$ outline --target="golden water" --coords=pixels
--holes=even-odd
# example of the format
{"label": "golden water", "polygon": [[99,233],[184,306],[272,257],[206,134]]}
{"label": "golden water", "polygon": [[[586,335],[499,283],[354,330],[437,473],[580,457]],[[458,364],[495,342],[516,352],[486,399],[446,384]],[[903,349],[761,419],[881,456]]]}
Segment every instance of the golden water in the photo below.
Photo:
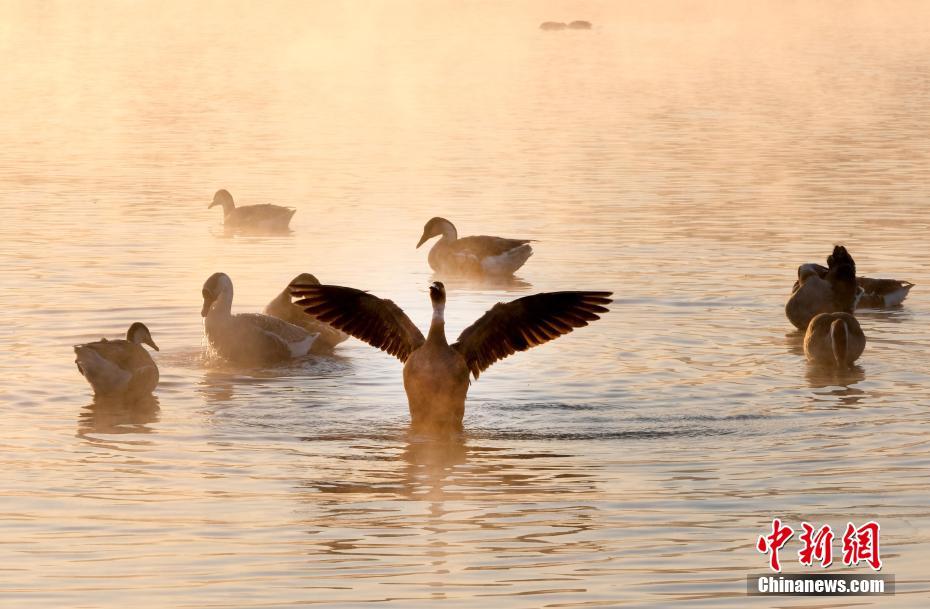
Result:
{"label": "golden water", "polygon": [[[744,576],[767,568],[754,543],[776,515],[793,525],[880,521],[886,573],[897,575],[898,596],[836,603],[923,608],[930,588],[930,461],[928,203],[930,176],[930,11],[924,3],[652,2],[449,2],[373,3],[4,3],[0,9],[0,307],[0,401],[0,606],[18,607],[278,607],[296,604],[485,607],[665,606],[681,599],[696,607],[747,606]],[[429,320],[427,251],[413,249],[425,220],[446,215],[465,233],[537,238],[534,255],[510,286],[450,285],[447,327],[452,338],[496,301],[559,288],[614,290],[613,311],[591,327],[495,365],[471,388],[463,440],[442,444],[409,436],[399,362],[354,340],[332,356],[269,370],[234,369],[203,360],[200,285],[214,271],[228,272],[236,285],[235,311],[258,311],[299,271],[390,297],[423,328]],[[835,377],[808,367],[781,309],[799,263],[823,260],[836,241],[848,244],[863,274],[908,279],[918,284],[903,308],[859,315],[870,342],[855,373]],[[94,401],[73,364],[72,343],[121,335],[133,320],[147,322],[160,346],[157,402],[133,406]],[[242,203],[277,202],[298,207],[291,236],[227,236],[209,200],[223,186]],[[593,20],[592,31],[540,32],[540,20]],[[793,541],[782,561],[798,572]],[[782,606],[826,606],[795,598]]]}

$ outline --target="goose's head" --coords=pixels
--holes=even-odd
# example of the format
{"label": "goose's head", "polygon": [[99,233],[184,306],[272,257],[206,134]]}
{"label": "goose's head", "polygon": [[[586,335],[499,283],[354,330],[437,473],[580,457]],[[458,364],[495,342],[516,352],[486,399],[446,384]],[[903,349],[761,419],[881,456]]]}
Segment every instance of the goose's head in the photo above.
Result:
{"label": "goose's head", "polygon": [[433,237],[442,235],[451,237],[453,239],[457,238],[457,232],[453,224],[449,221],[440,217],[434,217],[425,224],[422,235],[416,247],[418,248],[424,243]]}
{"label": "goose's head", "polygon": [[218,272],[210,276],[203,285],[202,292],[204,301],[201,313],[202,317],[206,317],[213,305],[219,297],[227,295],[231,302],[233,288],[231,280],[225,273]]}
{"label": "goose's head", "polygon": [[431,284],[429,288],[430,297],[434,307],[440,307],[444,306],[446,299],[446,292],[443,282],[437,281]]}
{"label": "goose's head", "polygon": [[234,208],[234,202],[231,194],[226,189],[220,189],[215,194],[211,203],[208,207],[208,209],[218,205],[222,206],[225,210],[230,208]]}
{"label": "goose's head", "polygon": [[134,322],[129,328],[127,332],[127,341],[137,344],[146,344],[152,347],[154,350],[159,351],[159,348],[154,341],[147,326],[140,322]]}
{"label": "goose's head", "polygon": [[[299,284],[310,285],[320,285],[320,281],[313,275],[309,273],[302,273],[297,276],[293,278],[289,284],[288,289],[289,289]],[[289,292],[286,289],[285,292]]]}
{"label": "goose's head", "polygon": [[831,255],[827,259],[828,268],[832,269],[837,266],[844,265],[848,265],[852,267],[854,274],[855,272],[855,264],[854,260],[845,247],[841,245],[836,245]]}

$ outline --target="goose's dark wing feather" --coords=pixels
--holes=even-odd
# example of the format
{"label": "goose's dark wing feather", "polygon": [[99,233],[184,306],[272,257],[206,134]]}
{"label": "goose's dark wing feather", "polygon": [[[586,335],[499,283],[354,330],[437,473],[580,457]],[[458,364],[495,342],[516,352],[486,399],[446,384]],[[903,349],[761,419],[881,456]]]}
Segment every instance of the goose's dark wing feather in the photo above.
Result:
{"label": "goose's dark wing feather", "polygon": [[360,290],[340,286],[299,284],[291,284],[290,293],[299,299],[294,303],[303,308],[306,313],[396,357],[404,363],[411,353],[422,345],[425,340],[421,332],[400,308],[390,300],[382,299]]}
{"label": "goose's dark wing feather", "polygon": [[475,378],[492,364],[518,351],[523,351],[554,339],[599,318],[599,314],[607,312],[606,305],[610,303],[612,292],[580,291],[567,291],[535,294],[506,303],[498,303],[462,332],[456,343],[452,345],[465,359],[469,369]]}

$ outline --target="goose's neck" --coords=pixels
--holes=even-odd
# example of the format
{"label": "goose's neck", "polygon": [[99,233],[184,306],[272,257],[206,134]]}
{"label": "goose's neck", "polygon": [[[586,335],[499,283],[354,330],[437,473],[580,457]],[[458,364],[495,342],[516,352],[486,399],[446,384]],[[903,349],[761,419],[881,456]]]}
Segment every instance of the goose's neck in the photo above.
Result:
{"label": "goose's neck", "polygon": [[440,242],[453,242],[457,240],[457,231],[453,224],[446,222],[441,224],[441,237]]}
{"label": "goose's neck", "polygon": [[232,317],[231,316],[232,293],[223,291],[217,298],[212,305],[210,310],[208,313],[208,318],[220,319]]}
{"label": "goose's neck", "polygon": [[427,342],[431,344],[436,344],[445,346],[448,345],[444,329],[445,325],[444,318],[444,304],[434,304],[433,309],[433,314],[429,331],[427,338]]}

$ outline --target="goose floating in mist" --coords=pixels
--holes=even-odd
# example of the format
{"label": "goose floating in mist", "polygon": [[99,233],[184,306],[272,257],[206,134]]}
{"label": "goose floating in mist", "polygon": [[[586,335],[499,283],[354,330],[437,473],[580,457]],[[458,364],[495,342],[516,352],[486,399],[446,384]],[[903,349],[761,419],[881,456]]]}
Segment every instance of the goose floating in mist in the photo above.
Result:
{"label": "goose floating in mist", "polygon": [[[892,279],[877,279],[858,276],[855,281],[861,290],[859,299],[856,304],[856,308],[891,308],[901,305],[908,295],[910,290],[915,284],[910,282]],[[813,272],[823,279],[827,276],[829,268],[812,262],[799,267],[799,276]],[[799,285],[799,281],[795,282],[794,291]]]}
{"label": "goose floating in mist", "polygon": [[294,284],[291,292],[306,312],[396,357],[404,363],[403,378],[412,423],[416,428],[434,431],[461,431],[470,373],[475,378],[496,361],[554,339],[599,318],[599,314],[607,312],[611,292],[575,291],[541,293],[497,304],[462,332],[455,343],[448,345],[444,328],[445,288],[441,282],[434,282],[429,289],[433,310],[431,325],[426,338],[401,309],[394,303],[353,288],[328,285]]}
{"label": "goose floating in mist", "polygon": [[135,322],[128,329],[125,340],[108,340],[104,338],[97,342],[83,344],[74,346],[77,368],[93,388],[96,395],[105,396],[123,395],[140,397],[149,394],[156,388],[159,378],[159,371],[151,356],[141,345],[146,343],[158,352],[159,349],[152,338],[149,330],[143,323]]}
{"label": "goose floating in mist", "polygon": [[827,271],[822,278],[813,265],[802,265],[798,270],[798,279],[792,294],[786,304],[785,309],[788,320],[800,330],[805,330],[812,319],[818,314],[841,312],[852,314],[862,291],[857,285],[855,274],[855,262],[844,246],[836,246],[828,259]]}
{"label": "goose floating in mist", "polygon": [[224,225],[229,228],[248,229],[271,231],[287,231],[292,217],[297,209],[270,204],[264,204],[236,207],[231,194],[225,188],[216,192],[208,209],[218,205],[222,206],[224,214]]}
{"label": "goose floating in mist", "polygon": [[335,346],[347,339],[348,335],[306,313],[303,309],[292,302],[290,294],[291,288],[296,284],[311,285],[321,285],[316,277],[308,273],[302,273],[294,278],[285,289],[266,306],[264,313],[300,327],[312,334],[319,334],[311,348],[311,353],[317,354],[324,353],[330,353]]}
{"label": "goose floating in mist", "polygon": [[591,29],[592,25],[591,22],[584,20],[576,20],[569,23],[549,21],[542,22],[539,27],[541,30],[550,31],[558,31],[567,29],[584,30]]}
{"label": "goose floating in mist", "polygon": [[210,344],[220,356],[233,362],[251,364],[269,364],[303,356],[308,353],[316,337],[302,328],[277,318],[261,314],[232,314],[233,285],[230,278],[224,273],[213,273],[202,286],[203,306],[201,314],[205,319],[205,331]]}
{"label": "goose floating in mist", "polygon": [[441,236],[439,240],[431,249],[428,256],[429,265],[435,272],[462,275],[511,275],[524,264],[532,254],[531,240],[523,239],[512,239],[490,236],[473,236],[458,238],[457,231],[454,225],[444,218],[434,217],[428,221],[424,227],[422,235],[416,247],[418,248],[431,238]]}
{"label": "goose floating in mist", "polygon": [[804,353],[810,361],[840,368],[848,368],[860,357],[864,350],[866,342],[866,338],[857,319],[853,315],[843,312],[835,313],[821,313],[813,318],[807,328],[804,340]]}

